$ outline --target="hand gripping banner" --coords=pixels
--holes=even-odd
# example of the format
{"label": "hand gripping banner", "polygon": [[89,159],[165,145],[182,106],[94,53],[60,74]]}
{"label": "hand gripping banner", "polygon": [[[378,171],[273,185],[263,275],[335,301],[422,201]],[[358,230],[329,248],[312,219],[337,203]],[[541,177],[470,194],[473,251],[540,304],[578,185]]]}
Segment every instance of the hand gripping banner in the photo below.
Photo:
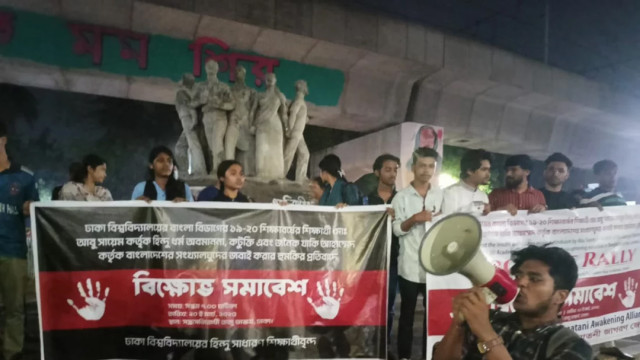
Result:
{"label": "hand gripping banner", "polygon": [[391,231],[384,207],[354,207],[338,210],[331,207],[240,204],[184,204],[127,202],[93,203],[60,202],[53,204],[35,204],[32,210],[32,221],[43,360],[94,359],[252,359],[386,358],[387,249]]}

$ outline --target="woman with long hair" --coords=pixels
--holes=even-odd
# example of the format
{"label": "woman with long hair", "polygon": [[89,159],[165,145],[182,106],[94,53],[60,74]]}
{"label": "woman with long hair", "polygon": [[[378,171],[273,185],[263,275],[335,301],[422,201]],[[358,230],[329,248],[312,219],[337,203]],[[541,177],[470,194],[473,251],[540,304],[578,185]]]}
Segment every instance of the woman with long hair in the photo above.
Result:
{"label": "woman with long hair", "polygon": [[322,159],[319,164],[321,171],[320,177],[326,185],[322,196],[318,204],[342,207],[346,205],[361,205],[360,198],[355,184],[349,184],[341,167],[341,161],[339,157],[333,154],[329,154]]}
{"label": "woman with long hair", "polygon": [[251,202],[248,197],[241,193],[241,190],[245,182],[245,177],[243,167],[241,163],[235,160],[224,160],[219,165],[217,171],[217,175],[220,188],[215,198],[209,201],[234,202]]}
{"label": "woman with long hair", "polygon": [[71,181],[67,182],[60,190],[59,195],[59,200],[76,201],[112,201],[113,199],[109,190],[103,187],[98,185],[103,183],[107,175],[107,168],[106,161],[98,155],[90,154],[83,158],[81,166],[78,166],[71,175]]}
{"label": "woman with long hair", "polygon": [[165,146],[157,146],[150,151],[149,159],[147,180],[139,183],[135,187],[132,194],[132,200],[139,200],[150,201],[154,200],[161,201],[171,201],[176,202],[193,201],[193,196],[188,185],[181,181],[176,179],[174,175],[175,167],[175,159],[171,150]]}

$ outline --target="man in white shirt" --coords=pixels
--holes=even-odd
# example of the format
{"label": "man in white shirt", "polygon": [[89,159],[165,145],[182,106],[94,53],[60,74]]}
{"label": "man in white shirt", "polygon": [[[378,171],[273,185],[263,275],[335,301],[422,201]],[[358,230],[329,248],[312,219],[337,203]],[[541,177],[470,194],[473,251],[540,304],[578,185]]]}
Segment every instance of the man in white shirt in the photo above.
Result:
{"label": "man in white shirt", "polygon": [[476,215],[487,214],[491,211],[487,194],[477,188],[481,185],[487,185],[491,177],[491,165],[493,158],[491,154],[483,149],[468,150],[462,157],[460,165],[460,175],[461,181],[445,189],[444,193],[442,209],[443,214],[449,214],[459,212],[471,213]]}
{"label": "man in white shirt", "polygon": [[[419,262],[418,255],[419,249],[422,239],[431,223],[433,215],[441,212],[442,192],[439,188],[432,186],[430,182],[435,173],[438,157],[438,153],[433,149],[422,147],[415,150],[412,155],[412,171],[414,175],[414,179],[410,186],[397,193],[392,202],[395,213],[395,219],[393,223],[393,231],[399,238],[400,247],[398,259],[398,270],[401,301],[401,307],[398,331],[398,354],[401,359],[410,359],[412,346],[415,309],[419,293],[423,295],[423,305],[425,305],[426,291],[425,287],[426,275]],[[425,354],[426,344],[426,308],[423,326],[423,359]]]}

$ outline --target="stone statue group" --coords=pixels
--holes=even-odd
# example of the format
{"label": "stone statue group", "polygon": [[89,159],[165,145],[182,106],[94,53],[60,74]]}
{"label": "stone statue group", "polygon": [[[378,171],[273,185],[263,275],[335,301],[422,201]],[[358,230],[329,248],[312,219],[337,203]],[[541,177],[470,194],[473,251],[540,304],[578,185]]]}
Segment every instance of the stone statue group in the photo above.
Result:
{"label": "stone statue group", "polygon": [[[210,59],[205,66],[207,77],[206,82],[196,83],[193,74],[184,74],[176,96],[175,105],[184,130],[176,146],[176,156],[179,167],[184,173],[190,161],[192,175],[206,175],[208,163],[211,174],[215,174],[219,163],[226,159],[234,159],[242,162],[246,176],[253,176],[263,179],[284,179],[297,154],[295,181],[302,181],[306,178],[309,156],[309,152],[303,137],[303,131],[308,120],[307,107],[304,99],[308,92],[307,84],[303,79],[296,82],[296,97],[290,104],[276,85],[276,76],[272,72],[265,76],[266,91],[258,92],[245,84],[246,70],[243,66],[236,66],[236,82],[230,87],[218,79],[218,63]],[[202,117],[198,116],[201,108]]]}

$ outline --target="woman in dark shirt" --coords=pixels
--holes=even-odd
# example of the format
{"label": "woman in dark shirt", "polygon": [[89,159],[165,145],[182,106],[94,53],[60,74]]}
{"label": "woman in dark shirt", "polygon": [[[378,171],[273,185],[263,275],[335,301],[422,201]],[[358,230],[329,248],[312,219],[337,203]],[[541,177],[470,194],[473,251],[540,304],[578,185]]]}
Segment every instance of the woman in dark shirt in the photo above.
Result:
{"label": "woman in dark shirt", "polygon": [[323,205],[336,206],[341,207],[347,205],[361,205],[358,194],[354,184],[349,184],[341,168],[341,161],[339,157],[333,154],[329,154],[322,159],[319,164],[321,171],[321,179],[326,183],[324,192],[318,204]]}
{"label": "woman in dark shirt", "polygon": [[147,180],[139,183],[135,186],[132,196],[132,200],[137,200],[152,201],[156,200],[161,201],[171,201],[176,202],[193,201],[193,196],[191,190],[187,184],[182,181],[175,178],[175,160],[172,151],[165,146],[156,146],[151,152],[148,159]]}
{"label": "woman in dark shirt", "polygon": [[220,189],[217,195],[212,201],[231,202],[250,202],[249,198],[240,192],[245,182],[245,177],[241,163],[234,160],[226,160],[221,162],[217,170],[217,175],[220,185]]}

